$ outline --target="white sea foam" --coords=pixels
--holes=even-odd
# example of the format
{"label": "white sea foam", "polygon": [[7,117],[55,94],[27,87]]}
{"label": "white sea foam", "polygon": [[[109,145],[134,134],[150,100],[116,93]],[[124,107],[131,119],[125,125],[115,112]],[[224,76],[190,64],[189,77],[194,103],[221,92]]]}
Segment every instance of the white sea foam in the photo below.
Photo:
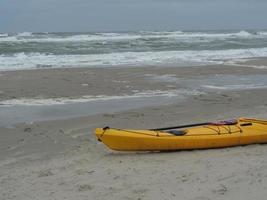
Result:
{"label": "white sea foam", "polygon": [[58,105],[65,104],[78,103],[82,103],[96,101],[100,101],[117,100],[122,99],[139,98],[160,97],[175,97],[184,98],[185,96],[202,94],[204,92],[202,92],[195,90],[190,91],[188,90],[184,90],[180,89],[182,90],[168,90],[166,91],[156,90],[140,91],[130,95],[112,96],[103,95],[93,96],[83,96],[79,98],[51,98],[47,99],[43,98],[27,98],[13,99],[2,101],[0,101],[0,106],[11,106],[20,105],[29,106],[36,105],[34,106],[43,105]]}
{"label": "white sea foam", "polygon": [[22,37],[28,37],[33,36],[33,33],[31,32],[20,32],[22,33],[18,33],[17,36]]}
{"label": "white sea foam", "polygon": [[254,65],[240,64],[234,64],[235,66],[239,66],[244,67],[258,69],[267,69],[267,66],[263,65]]}
{"label": "white sea foam", "polygon": [[243,30],[242,31],[233,33],[212,33],[194,32],[183,32],[176,34],[169,34],[176,37],[184,37],[193,38],[197,37],[208,38],[226,38],[243,37],[256,37],[256,35]]}
{"label": "white sea foam", "polygon": [[0,33],[0,37],[7,37],[9,35],[6,33]]}
{"label": "white sea foam", "polygon": [[251,49],[208,50],[196,51],[170,51],[148,52],[128,52],[104,54],[76,55],[58,55],[35,53],[28,53],[30,54],[20,53],[10,56],[0,55],[0,70],[30,69],[48,67],[54,67],[58,68],[63,67],[76,67],[105,66],[109,66],[132,65],[132,66],[147,65],[175,64],[179,66],[179,63],[185,63],[189,62],[200,64],[206,64],[210,63],[217,64],[222,64],[227,61],[232,60],[245,58],[266,57],[267,55],[267,48],[255,48]]}
{"label": "white sea foam", "polygon": [[248,67],[256,69],[267,69],[267,66],[265,65],[249,65],[245,66]]}
{"label": "white sea foam", "polygon": [[267,88],[267,85],[257,84],[236,84],[232,85],[226,85],[222,86],[214,85],[202,85],[202,87],[210,89],[221,90],[241,90],[254,89],[258,89]]}
{"label": "white sea foam", "polygon": [[[0,38],[0,42],[24,42],[22,43],[31,42],[41,42],[39,43],[48,42],[75,42],[94,41],[100,41],[119,40],[129,40],[138,39],[142,37],[138,35],[124,34],[105,34],[99,35],[85,34],[66,36],[59,36],[48,34],[46,36],[40,37],[34,37],[34,35],[26,34],[22,34],[22,33],[15,36],[11,36],[3,38]],[[31,36],[33,37],[28,37]]]}
{"label": "white sea foam", "polygon": [[148,32],[124,33],[88,33],[65,36],[50,33],[46,34],[36,35],[30,32],[19,33],[15,35],[0,38],[0,42],[71,42],[94,41],[98,41],[123,40],[149,39],[158,38],[163,38],[178,39],[185,41],[189,41],[194,39],[200,41],[206,39],[217,39],[240,38],[259,38],[267,36],[267,32],[261,31],[254,34],[243,30],[239,32],[226,33],[208,32],[207,33],[201,32],[188,32],[176,31],[166,32],[168,31],[162,32]]}
{"label": "white sea foam", "polygon": [[256,65],[245,63],[251,60],[249,59],[248,59],[242,58],[244,59],[239,59],[231,60],[224,63],[226,64],[234,66],[244,67],[258,69],[267,69],[267,66],[265,65]]}
{"label": "white sea foam", "polygon": [[150,78],[152,81],[161,82],[177,82],[179,80],[176,76],[175,74],[165,74],[161,75],[153,74],[145,74],[145,76]]}
{"label": "white sea foam", "polygon": [[267,36],[267,31],[260,31],[256,33],[258,34],[257,35]]}

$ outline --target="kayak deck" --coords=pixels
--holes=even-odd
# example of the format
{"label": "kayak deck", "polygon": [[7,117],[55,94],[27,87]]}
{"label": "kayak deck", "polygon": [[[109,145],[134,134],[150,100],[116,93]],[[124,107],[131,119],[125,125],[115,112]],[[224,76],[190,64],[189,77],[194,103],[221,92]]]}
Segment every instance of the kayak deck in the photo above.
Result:
{"label": "kayak deck", "polygon": [[267,143],[267,121],[263,120],[255,119],[239,118],[235,124],[219,124],[213,123],[206,125],[179,130],[178,131],[182,133],[177,135],[172,132],[165,131],[145,130],[120,129],[108,128],[97,128],[95,131],[96,137],[111,149],[122,151],[164,151],[173,150],[196,149],[202,149],[226,147],[259,143]]}

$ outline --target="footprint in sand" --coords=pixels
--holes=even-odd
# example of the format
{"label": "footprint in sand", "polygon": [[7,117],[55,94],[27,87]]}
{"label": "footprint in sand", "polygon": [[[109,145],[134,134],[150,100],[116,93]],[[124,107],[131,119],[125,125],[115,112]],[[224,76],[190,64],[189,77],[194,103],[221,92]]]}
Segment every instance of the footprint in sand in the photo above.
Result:
{"label": "footprint in sand", "polygon": [[228,191],[228,189],[225,185],[221,184],[220,185],[218,189],[214,189],[213,192],[214,193],[218,194],[223,195]]}
{"label": "footprint in sand", "polygon": [[52,169],[48,169],[46,170],[41,170],[38,175],[38,177],[46,177],[54,175],[54,173],[50,170]]}

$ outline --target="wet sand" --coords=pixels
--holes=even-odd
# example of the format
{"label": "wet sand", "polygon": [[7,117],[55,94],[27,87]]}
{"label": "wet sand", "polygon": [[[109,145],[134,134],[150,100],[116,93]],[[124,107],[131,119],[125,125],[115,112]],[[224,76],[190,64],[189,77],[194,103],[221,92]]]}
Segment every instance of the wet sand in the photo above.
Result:
{"label": "wet sand", "polygon": [[[267,176],[267,145],[254,145],[231,148],[207,150],[182,151],[163,153],[133,153],[117,152],[109,150],[95,139],[93,132],[94,128],[108,125],[114,127],[129,128],[151,128],[196,122],[234,118],[241,116],[267,118],[267,88],[232,90],[221,90],[217,91],[199,87],[200,93],[186,96],[182,100],[176,97],[167,104],[150,106],[140,103],[139,108],[118,110],[67,119],[62,119],[23,123],[0,128],[0,199],[128,199],[242,199],[263,199],[267,194],[266,190]],[[103,69],[51,69],[9,72],[1,72],[0,81],[1,101],[24,98],[29,99],[56,98],[60,97],[69,98],[75,98],[88,95],[131,95],[136,91],[186,89],[191,89],[195,87],[195,82],[189,82],[187,87],[181,82],[176,80],[165,82],[170,77],[196,80],[217,75],[234,75],[238,76],[255,75],[266,76],[267,70],[263,68],[259,69],[251,67],[234,66],[207,66],[206,67],[168,68],[150,67],[121,69],[117,68]],[[253,65],[267,65],[264,61],[259,62],[253,61]]]}
{"label": "wet sand", "polygon": [[[179,89],[186,87],[185,82],[179,81],[185,79],[196,80],[217,75],[245,76],[246,75],[267,75],[267,68],[262,68],[267,64],[267,59],[250,60],[233,65],[218,65],[190,67],[177,67],[173,66],[161,67],[154,66],[144,67],[136,67],[84,68],[49,69],[14,71],[4,71],[0,72],[0,101],[13,99],[30,98],[78,98],[82,96],[93,95],[119,95],[132,94],[136,91],[161,90]],[[178,80],[175,85],[174,77]]]}

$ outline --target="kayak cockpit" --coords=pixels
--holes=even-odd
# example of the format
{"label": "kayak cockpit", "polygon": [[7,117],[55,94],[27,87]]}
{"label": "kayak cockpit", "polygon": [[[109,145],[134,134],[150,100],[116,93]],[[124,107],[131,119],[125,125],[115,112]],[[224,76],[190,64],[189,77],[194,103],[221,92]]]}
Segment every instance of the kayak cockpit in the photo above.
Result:
{"label": "kayak cockpit", "polygon": [[186,134],[188,132],[185,130],[169,130],[171,131],[166,131],[166,132],[176,136],[182,136]]}

